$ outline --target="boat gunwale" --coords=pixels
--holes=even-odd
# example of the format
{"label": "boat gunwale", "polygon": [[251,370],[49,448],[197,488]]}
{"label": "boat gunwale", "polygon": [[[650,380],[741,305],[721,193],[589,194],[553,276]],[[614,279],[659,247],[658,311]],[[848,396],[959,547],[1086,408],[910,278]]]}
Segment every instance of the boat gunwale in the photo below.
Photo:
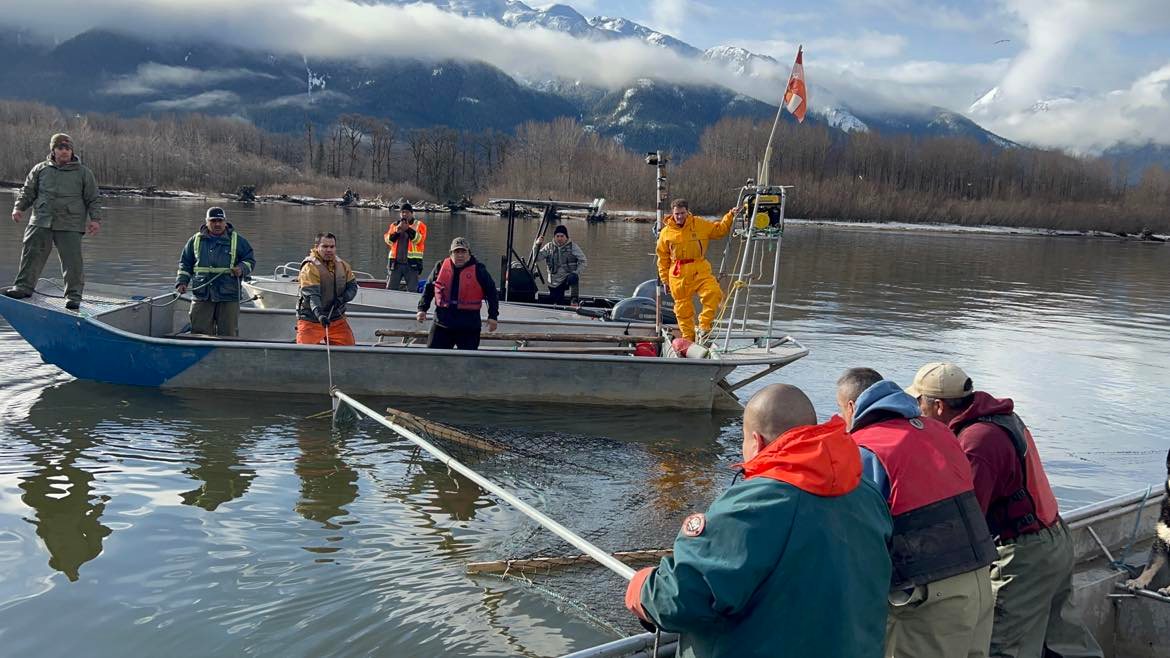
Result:
{"label": "boat gunwale", "polygon": [[[779,339],[790,345],[788,353],[740,358],[701,359],[583,354],[489,350],[426,350],[437,355],[454,353],[467,358],[509,358],[650,364],[667,364],[671,367],[735,368],[752,365],[787,365],[808,355],[810,349],[788,336]],[[153,301],[173,297],[168,294],[146,299],[133,301],[95,314],[80,316],[80,320],[91,323],[100,329],[128,339],[148,344],[190,347],[196,345],[209,348],[305,350],[325,351],[326,345],[308,345],[291,342],[275,342],[240,340],[198,340],[150,336],[122,329],[100,318],[139,306],[154,308]],[[417,355],[423,351],[417,347],[396,346],[392,344],[369,344],[350,346],[328,346],[334,352],[408,354]],[[284,309],[241,309],[242,313],[273,315],[293,315],[295,311]],[[383,318],[389,314],[378,313],[352,314],[356,317]],[[66,314],[58,309],[41,306],[57,313]],[[410,317],[410,313],[400,313],[400,317]]]}

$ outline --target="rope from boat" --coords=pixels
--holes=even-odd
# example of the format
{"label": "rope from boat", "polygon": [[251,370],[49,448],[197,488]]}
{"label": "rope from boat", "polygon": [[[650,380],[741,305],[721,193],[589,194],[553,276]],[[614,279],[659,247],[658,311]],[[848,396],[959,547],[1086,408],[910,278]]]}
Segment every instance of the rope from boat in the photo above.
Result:
{"label": "rope from boat", "polygon": [[[176,291],[173,296],[169,301],[157,304],[148,299],[142,301],[145,305],[156,308],[162,308],[170,305],[183,298],[181,294]],[[193,292],[207,287],[225,273],[221,271],[207,281],[197,286],[188,288],[188,292]],[[42,292],[34,288],[33,293],[47,298],[58,299],[66,299],[65,295],[53,295]],[[50,285],[65,292],[65,288],[52,280],[41,278],[38,283],[42,282]],[[242,277],[236,277],[238,290],[242,291]],[[257,296],[245,299],[241,295],[240,302],[253,301]]]}
{"label": "rope from boat", "polygon": [[1111,562],[1111,566],[1120,571],[1131,573],[1131,568],[1124,562],[1136,539],[1140,528],[1140,524],[1143,510],[1152,490],[1152,486],[1147,486],[1146,491],[1138,507],[1133,529],[1126,545],[1117,559]]}

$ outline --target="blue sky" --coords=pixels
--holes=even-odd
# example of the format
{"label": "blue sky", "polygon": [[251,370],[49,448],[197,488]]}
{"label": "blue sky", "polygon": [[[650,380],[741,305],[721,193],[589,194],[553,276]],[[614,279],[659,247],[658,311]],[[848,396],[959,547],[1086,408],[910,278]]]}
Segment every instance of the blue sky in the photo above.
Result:
{"label": "blue sky", "polygon": [[567,3],[585,15],[622,16],[679,38],[700,48],[731,44],[774,57],[782,63],[751,79],[729,76],[725,68],[684,59],[647,43],[575,40],[563,33],[537,29],[513,30],[489,20],[459,17],[428,4],[383,4],[370,0],[93,0],[68,6],[24,0],[0,0],[5,20],[63,38],[93,27],[126,28],[126,16],[133,16],[136,33],[164,38],[224,40],[312,58],[380,56],[479,59],[522,79],[539,80],[557,77],[619,90],[644,77],[684,84],[720,84],[775,104],[798,44],[803,44],[813,112],[836,103],[867,110],[924,108],[934,105],[961,112],[1003,136],[1026,143],[1092,153],[1120,142],[1170,144],[1170,0],[984,0],[933,2],[914,0],[651,0],[571,0]]}

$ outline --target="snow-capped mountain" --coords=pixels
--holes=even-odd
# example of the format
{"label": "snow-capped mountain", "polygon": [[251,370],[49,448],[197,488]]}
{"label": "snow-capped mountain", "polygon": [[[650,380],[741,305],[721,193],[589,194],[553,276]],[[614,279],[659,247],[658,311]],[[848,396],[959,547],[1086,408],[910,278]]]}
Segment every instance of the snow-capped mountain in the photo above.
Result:
{"label": "snow-capped mountain", "polygon": [[740,47],[723,45],[707,49],[701,55],[702,60],[720,64],[737,75],[750,77],[759,76],[777,77],[781,72],[780,63],[770,56],[757,54]]}
{"label": "snow-capped mountain", "polygon": [[[420,0],[461,15],[487,18],[513,28],[542,28],[566,33],[575,37],[599,40],[636,39],[700,61],[721,65],[731,75],[753,79],[763,88],[775,88],[777,98],[771,103],[778,103],[787,80],[790,65],[735,45],[722,45],[702,50],[676,38],[625,18],[600,16],[587,18],[568,5],[558,3],[539,9],[517,0]],[[903,113],[859,111],[838,99],[828,90],[813,83],[810,87],[810,113],[819,120],[845,132],[864,132],[875,128],[885,132],[910,133],[917,136],[940,135],[973,137],[984,142],[1002,146],[1012,143],[984,130],[962,116],[941,108],[921,108]],[[625,120],[619,123],[610,116],[617,108],[616,97],[646,95],[647,88],[643,81],[622,90],[591,89],[574,80],[540,80],[524,79],[522,83],[539,90],[569,97],[588,106],[584,119],[602,126],[628,125],[636,119],[656,123],[654,116],[639,116],[645,112],[619,113]],[[759,115],[762,104],[725,89],[702,104],[707,109],[719,107],[741,111],[750,106],[749,116]],[[688,94],[711,94],[713,89],[689,87]],[[636,106],[668,109],[661,101]],[[401,4],[408,4],[419,0],[381,0]],[[660,85],[656,89],[676,89],[671,85]],[[653,97],[662,99],[660,92]]]}

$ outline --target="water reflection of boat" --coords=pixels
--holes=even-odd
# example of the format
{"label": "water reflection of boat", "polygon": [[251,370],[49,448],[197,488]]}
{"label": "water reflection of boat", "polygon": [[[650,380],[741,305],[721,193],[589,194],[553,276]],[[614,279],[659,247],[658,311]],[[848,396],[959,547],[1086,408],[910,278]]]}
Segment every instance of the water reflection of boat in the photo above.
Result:
{"label": "water reflection of boat", "polygon": [[22,437],[36,448],[28,455],[31,471],[19,477],[19,486],[24,492],[20,500],[35,511],[31,521],[49,554],[48,566],[63,573],[71,582],[79,579],[81,566],[101,554],[104,540],[113,531],[101,522],[108,498],[94,494],[94,475],[80,465],[86,462],[85,453],[94,446],[91,432],[76,430],[71,421],[52,401],[53,395],[43,396],[30,408],[29,419],[34,426],[42,429],[59,428],[63,431],[31,432]]}
{"label": "water reflection of boat", "polygon": [[[17,430],[17,436],[33,446],[27,475],[21,475],[22,501],[34,510],[33,522],[49,554],[49,565],[65,574],[71,580],[79,580],[81,566],[102,554],[104,540],[113,530],[101,522],[109,496],[94,494],[94,474],[82,465],[100,462],[93,453],[102,434],[99,425],[110,422],[112,410],[121,425],[130,427],[150,425],[158,429],[160,408],[174,408],[179,399],[157,392],[157,401],[135,388],[135,404],[127,403],[125,390],[78,380],[43,389],[38,399],[30,406],[27,421],[31,431]],[[175,427],[174,444],[190,450],[192,465],[182,471],[200,484],[196,488],[179,494],[182,503],[213,511],[222,504],[243,496],[256,475],[239,456],[248,442],[243,434],[228,436],[212,431],[201,432],[184,422]],[[221,414],[225,404],[203,400]]]}
{"label": "water reflection of boat", "polygon": [[[1144,561],[1155,533],[1155,526],[1164,494],[1161,482],[1153,488],[1153,494],[1143,490],[1077,509],[1062,515],[1069,525],[1074,547],[1073,600],[1084,620],[1108,656],[1124,656],[1128,658],[1152,658],[1165,655],[1165,641],[1170,635],[1170,605],[1162,601],[1118,592],[1116,585],[1129,576],[1110,566],[1110,558],[1102,548],[1102,543],[1113,557],[1120,557],[1128,547],[1128,558]],[[564,658],[629,658],[650,656],[655,636],[647,633],[618,640],[570,654]],[[674,655],[675,636],[666,633],[661,655]],[[1166,574],[1154,584],[1164,587]]]}
{"label": "water reflection of boat", "polygon": [[[49,362],[79,378],[114,383],[170,388],[251,390],[296,393],[325,393],[325,366],[331,366],[332,381],[354,395],[403,395],[468,400],[533,400],[571,405],[648,406],[702,410],[740,407],[735,390],[808,354],[808,350],[790,337],[770,338],[745,334],[729,349],[712,358],[632,357],[633,343],[659,341],[652,326],[591,323],[608,329],[605,333],[575,334],[579,326],[568,322],[501,322],[498,333],[484,333],[485,349],[473,352],[423,349],[419,344],[383,342],[385,335],[414,337],[426,334],[411,314],[354,314],[348,319],[360,343],[352,348],[297,345],[292,342],[295,324],[292,311],[242,309],[239,338],[209,340],[182,334],[187,323],[188,301],[167,295],[136,302],[87,300],[80,314],[64,310],[62,300],[38,295],[29,301],[0,298],[0,314]],[[758,367],[756,372],[734,382],[728,376],[745,365]]]}

